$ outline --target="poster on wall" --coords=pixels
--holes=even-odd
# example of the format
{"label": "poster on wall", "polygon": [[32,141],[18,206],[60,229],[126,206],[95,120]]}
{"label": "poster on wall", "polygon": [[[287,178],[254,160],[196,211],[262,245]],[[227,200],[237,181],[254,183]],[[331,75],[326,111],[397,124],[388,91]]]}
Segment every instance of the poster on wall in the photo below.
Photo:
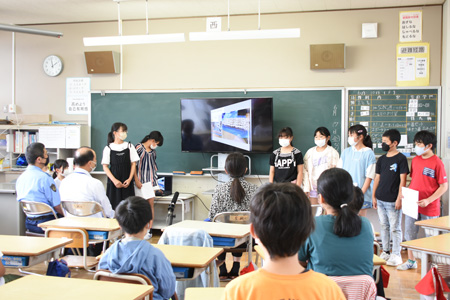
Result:
{"label": "poster on wall", "polygon": [[90,91],[90,77],[80,77],[76,78],[66,78],[66,114],[76,114],[80,115],[88,114],[89,112],[91,96]]}
{"label": "poster on wall", "polygon": [[399,42],[422,42],[422,11],[401,11],[399,17]]}
{"label": "poster on wall", "polygon": [[406,44],[397,44],[397,86],[429,86],[429,66],[430,62],[429,55],[430,52],[429,47],[429,43],[410,43]]}

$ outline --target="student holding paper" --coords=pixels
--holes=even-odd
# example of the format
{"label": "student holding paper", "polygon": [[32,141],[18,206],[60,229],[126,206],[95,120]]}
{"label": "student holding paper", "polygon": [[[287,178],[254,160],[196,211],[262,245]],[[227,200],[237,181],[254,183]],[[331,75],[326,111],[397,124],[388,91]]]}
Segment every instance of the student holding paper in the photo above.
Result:
{"label": "student holding paper", "polygon": [[[435,155],[433,151],[436,146],[437,141],[436,137],[433,133],[426,131],[419,131],[414,137],[416,157],[413,158],[411,165],[411,182],[409,188],[419,192],[419,199],[418,203],[419,214],[417,220],[405,215],[405,238],[407,241],[417,239],[417,235],[419,228],[415,223],[416,221],[436,218],[440,216],[440,197],[448,190],[448,184],[446,172],[442,161]],[[412,251],[408,249],[408,260],[396,268],[399,270],[417,269],[417,264],[414,258]]]}

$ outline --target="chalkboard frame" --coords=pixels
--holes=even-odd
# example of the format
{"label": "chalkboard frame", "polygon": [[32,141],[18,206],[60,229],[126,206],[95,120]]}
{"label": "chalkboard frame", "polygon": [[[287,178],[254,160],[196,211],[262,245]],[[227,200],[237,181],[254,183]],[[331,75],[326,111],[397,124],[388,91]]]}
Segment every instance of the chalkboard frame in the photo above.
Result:
{"label": "chalkboard frame", "polygon": [[[441,138],[442,119],[441,115],[442,111],[442,101],[441,86],[407,86],[403,87],[349,87],[345,88],[345,96],[343,110],[344,110],[343,115],[345,115],[344,121],[342,123],[345,129],[342,135],[344,141],[346,142],[348,138],[349,118],[349,91],[358,91],[369,90],[373,91],[390,90],[437,90],[437,96],[436,103],[437,107],[436,116],[436,128],[437,146],[435,150],[437,155],[440,156],[442,152],[441,149],[444,149],[442,145],[443,142]],[[382,155],[376,153],[376,158]],[[413,157],[413,155],[410,156]]]}

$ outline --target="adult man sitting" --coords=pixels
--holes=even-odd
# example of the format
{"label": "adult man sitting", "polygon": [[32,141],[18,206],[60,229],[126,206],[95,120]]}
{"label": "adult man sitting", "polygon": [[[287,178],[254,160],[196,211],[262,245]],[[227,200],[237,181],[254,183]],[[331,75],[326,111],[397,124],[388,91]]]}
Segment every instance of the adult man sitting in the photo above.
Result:
{"label": "adult man sitting", "polygon": [[[61,182],[60,189],[61,201],[93,201],[97,202],[102,206],[106,216],[112,218],[114,217],[114,211],[111,206],[110,202],[106,195],[104,187],[101,181],[92,177],[90,173],[94,170],[97,164],[96,154],[94,150],[88,147],[81,147],[76,151],[74,161],[75,169],[73,173],[68,176]],[[101,212],[93,215],[91,217],[102,217]],[[66,215],[70,215],[67,212]]]}
{"label": "adult man sitting", "polygon": [[[17,180],[16,184],[17,200],[20,201],[24,200],[29,201],[39,202],[47,204],[63,217],[63,212],[60,203],[60,196],[54,181],[51,176],[42,170],[48,163],[48,154],[43,143],[31,143],[26,150],[26,158],[29,165],[26,170]],[[26,227],[29,231],[37,233],[45,233],[38,225],[39,224],[54,219],[53,213],[39,215],[30,217],[26,216]]]}

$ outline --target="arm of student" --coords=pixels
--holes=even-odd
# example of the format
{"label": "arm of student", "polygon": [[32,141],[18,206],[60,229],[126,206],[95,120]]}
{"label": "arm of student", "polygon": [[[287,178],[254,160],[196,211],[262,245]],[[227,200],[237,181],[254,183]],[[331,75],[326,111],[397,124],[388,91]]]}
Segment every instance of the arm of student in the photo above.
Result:
{"label": "arm of student", "polygon": [[129,178],[123,182],[124,187],[127,188],[130,184],[132,181],[133,177],[136,172],[136,162],[131,162],[131,168]]}
{"label": "arm of student", "polygon": [[305,193],[309,196],[310,189],[309,174],[308,170],[309,170],[308,166],[309,160],[309,150],[305,155],[304,159],[303,172],[303,189]]}
{"label": "arm of student", "polygon": [[123,183],[116,179],[110,170],[108,165],[104,164],[103,167],[103,169],[107,176],[116,187],[117,188],[123,188]]}
{"label": "arm of student", "polygon": [[396,210],[400,210],[402,207],[402,197],[403,199],[402,192],[402,187],[406,187],[406,181],[407,175],[405,172],[404,174],[400,174],[400,183],[398,196],[395,203],[395,208]]}
{"label": "arm of student", "polygon": [[158,294],[162,296],[164,300],[165,299],[170,299],[174,295],[176,286],[176,279],[171,265],[169,261],[164,257],[157,257],[161,260],[158,264],[157,270],[158,290]]}
{"label": "arm of student", "polygon": [[366,178],[363,185],[361,189],[364,194],[365,194],[365,193],[368,189],[369,188],[372,181],[372,178],[366,177]]}
{"label": "arm of student", "polygon": [[274,178],[275,168],[274,166],[270,166],[269,175],[269,182],[272,183],[274,182]]}
{"label": "arm of student", "polygon": [[58,205],[53,207],[54,210],[61,215],[64,216],[64,213],[60,204]]}
{"label": "arm of student", "polygon": [[425,207],[427,206],[434,201],[439,198],[447,191],[448,187],[448,183],[446,182],[447,183],[440,184],[439,188],[429,197],[418,201],[418,205],[421,207]]}
{"label": "arm of student", "polygon": [[374,209],[377,209],[377,200],[375,194],[379,184],[380,178],[380,174],[376,174],[375,177],[373,186],[372,197],[372,204]]}
{"label": "arm of student", "polygon": [[302,164],[298,165],[297,166],[297,171],[298,173],[296,181],[298,186],[301,187],[303,182],[303,169],[304,165]]}
{"label": "arm of student", "polygon": [[142,184],[139,179],[138,175],[138,171],[136,167],[136,170],[134,174],[134,181],[137,188],[140,189],[142,188]]}
{"label": "arm of student", "polygon": [[5,274],[5,268],[0,258],[0,277],[3,277]]}

